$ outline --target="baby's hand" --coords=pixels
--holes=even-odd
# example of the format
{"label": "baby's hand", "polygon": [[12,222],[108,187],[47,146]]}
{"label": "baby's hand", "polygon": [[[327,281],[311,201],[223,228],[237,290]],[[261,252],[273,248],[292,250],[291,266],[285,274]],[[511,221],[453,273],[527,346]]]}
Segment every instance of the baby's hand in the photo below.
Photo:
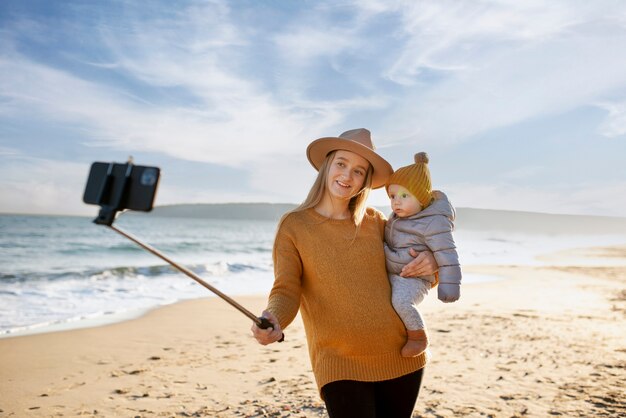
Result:
{"label": "baby's hand", "polygon": [[438,299],[445,303],[453,302],[457,301],[460,297],[460,284],[443,283],[439,283],[438,288]]}

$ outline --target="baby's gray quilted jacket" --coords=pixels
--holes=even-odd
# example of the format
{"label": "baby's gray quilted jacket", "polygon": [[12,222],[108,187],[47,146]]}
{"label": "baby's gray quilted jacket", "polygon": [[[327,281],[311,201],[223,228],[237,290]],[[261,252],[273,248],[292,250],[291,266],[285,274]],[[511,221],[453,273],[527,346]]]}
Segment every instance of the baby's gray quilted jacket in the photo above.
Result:
{"label": "baby's gray quilted jacket", "polygon": [[[439,283],[446,283],[461,284],[461,270],[452,231],[454,227],[453,222],[455,218],[455,210],[444,193],[439,191],[433,191],[434,201],[427,208],[412,216],[405,218],[398,218],[393,212],[387,223],[385,229],[385,251],[388,274],[399,274],[402,268],[414,258],[409,254],[409,248],[413,248],[417,251],[431,250],[439,266]],[[420,277],[434,284],[435,276]]]}

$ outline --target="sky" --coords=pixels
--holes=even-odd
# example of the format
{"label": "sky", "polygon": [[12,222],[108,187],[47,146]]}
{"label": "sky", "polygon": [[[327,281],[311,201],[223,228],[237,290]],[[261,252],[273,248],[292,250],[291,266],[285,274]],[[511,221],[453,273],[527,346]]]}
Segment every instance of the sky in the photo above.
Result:
{"label": "sky", "polygon": [[[626,2],[620,0],[432,1],[219,1],[94,1],[4,0],[0,2],[0,213],[95,215],[98,207],[84,205],[82,197],[91,162],[124,162],[132,155],[136,164],[160,167],[162,175],[155,205],[182,203],[266,202],[299,204],[305,197],[316,175],[306,158],[305,149],[312,140],[363,127],[370,130],[378,152],[396,168],[412,163],[415,152],[427,151],[434,189],[443,190],[455,206],[585,215],[626,216]],[[383,188],[370,194],[370,205],[389,205]]]}

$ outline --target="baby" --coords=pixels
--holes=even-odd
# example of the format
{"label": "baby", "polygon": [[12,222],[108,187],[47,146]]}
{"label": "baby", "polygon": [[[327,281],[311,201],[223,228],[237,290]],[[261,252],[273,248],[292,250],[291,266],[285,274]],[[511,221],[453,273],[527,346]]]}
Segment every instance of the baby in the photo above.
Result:
{"label": "baby", "polygon": [[[444,302],[455,302],[460,296],[461,270],[452,234],[455,211],[444,193],[432,190],[427,153],[420,152],[414,156],[415,164],[400,168],[389,178],[386,187],[393,211],[386,225],[385,232],[385,249],[387,269],[392,289],[392,304],[407,329],[408,339],[400,354],[405,357],[415,357],[427,349],[428,341],[424,321],[417,309],[417,305],[424,299],[430,288],[438,285],[438,298]],[[432,252],[439,266],[438,276],[424,276],[417,278],[404,278],[399,275],[403,266],[413,259],[409,252],[410,247],[419,252],[427,250]]]}

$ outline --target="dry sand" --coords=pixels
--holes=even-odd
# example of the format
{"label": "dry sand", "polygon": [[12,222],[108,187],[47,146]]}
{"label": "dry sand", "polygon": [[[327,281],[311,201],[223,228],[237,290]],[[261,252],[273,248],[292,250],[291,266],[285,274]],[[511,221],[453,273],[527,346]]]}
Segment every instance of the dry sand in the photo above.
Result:
{"label": "dry sand", "polygon": [[[430,328],[433,361],[427,366],[424,383],[415,410],[414,417],[544,417],[553,415],[591,417],[626,415],[626,246],[601,249],[579,250],[573,255],[553,254],[543,260],[555,260],[552,267],[489,266],[466,268],[466,272],[500,275],[505,280],[463,286],[461,300],[453,304],[441,304],[432,293],[421,308]],[[0,339],[0,417],[56,416],[187,417],[326,417],[324,406],[318,396],[309,364],[303,328],[299,320],[286,330],[286,342],[263,348],[250,337],[250,321],[217,298],[209,298],[176,304],[153,311],[139,319],[96,328]],[[261,312],[266,300],[263,296],[238,299],[255,312]],[[607,258],[606,266],[596,261]]]}

